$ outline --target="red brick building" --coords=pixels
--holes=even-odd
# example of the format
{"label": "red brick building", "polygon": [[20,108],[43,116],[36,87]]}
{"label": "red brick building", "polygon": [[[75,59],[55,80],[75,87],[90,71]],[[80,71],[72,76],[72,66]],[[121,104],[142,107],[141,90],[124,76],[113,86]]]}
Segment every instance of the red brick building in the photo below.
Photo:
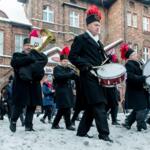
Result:
{"label": "red brick building", "polygon": [[[50,44],[48,48],[49,49],[47,54],[50,56],[54,55],[59,52],[57,51],[61,48],[66,44],[71,45],[72,41],[76,35],[82,33],[86,30],[85,19],[85,12],[90,2],[95,3],[99,6],[102,13],[101,32],[101,39],[105,45],[112,44],[106,48],[109,49],[114,48],[119,52],[119,47],[122,41],[126,42],[135,49],[143,53],[143,58],[147,60],[148,54],[150,51],[150,4],[144,2],[139,0],[75,0],[18,0],[23,3],[16,2],[17,0],[11,0],[10,4],[2,7],[1,3],[9,0],[1,0],[0,3],[0,60],[1,64],[0,69],[1,78],[4,74],[8,74],[9,69],[10,58],[13,52],[21,50],[22,46],[22,41],[24,37],[26,37],[32,28],[47,28],[55,34],[56,40],[56,44]],[[8,14],[10,13],[9,7],[14,7],[13,12],[15,12],[16,8],[19,8],[19,13],[14,17]],[[22,14],[22,18],[21,16],[20,19],[16,20],[20,15],[18,14]],[[13,4],[16,3],[17,7]]]}
{"label": "red brick building", "polygon": [[11,0],[1,0],[0,3],[0,84],[2,84],[9,75],[11,71],[10,63],[10,59],[13,52],[16,51],[20,51],[22,47],[23,39],[23,38],[27,36],[29,31],[31,30],[32,25],[26,17],[24,10],[23,8],[22,10],[22,4],[19,3],[18,4],[16,0],[9,1]]}

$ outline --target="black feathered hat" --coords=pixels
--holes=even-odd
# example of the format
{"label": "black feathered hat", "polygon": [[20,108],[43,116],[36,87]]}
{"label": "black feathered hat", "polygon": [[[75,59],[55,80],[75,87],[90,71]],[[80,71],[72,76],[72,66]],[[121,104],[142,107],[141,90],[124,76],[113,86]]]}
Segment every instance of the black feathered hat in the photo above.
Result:
{"label": "black feathered hat", "polygon": [[23,42],[24,46],[26,44],[30,44],[30,38],[25,38]]}
{"label": "black feathered hat", "polygon": [[129,48],[128,44],[124,43],[125,44],[122,44],[120,48],[121,54],[121,58],[126,60],[127,59],[128,59],[133,52],[135,52],[133,49]]}
{"label": "black feathered hat", "polygon": [[87,25],[91,23],[96,21],[100,22],[101,18],[101,16],[102,16],[100,11],[98,7],[94,5],[93,5],[91,6],[90,6],[88,10],[86,12],[87,16],[86,19],[86,23]]}

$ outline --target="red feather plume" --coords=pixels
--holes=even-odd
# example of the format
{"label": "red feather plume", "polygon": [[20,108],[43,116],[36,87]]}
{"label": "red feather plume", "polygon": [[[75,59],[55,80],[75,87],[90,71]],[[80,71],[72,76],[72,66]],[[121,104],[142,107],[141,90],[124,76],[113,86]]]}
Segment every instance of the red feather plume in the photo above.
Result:
{"label": "red feather plume", "polygon": [[99,9],[96,5],[91,5],[86,12],[87,16],[93,15],[97,15],[99,18],[100,20],[102,17],[102,15]]}
{"label": "red feather plume", "polygon": [[70,52],[70,51],[69,47],[65,46],[67,47],[64,47],[60,53],[60,55],[67,55],[68,56]]}
{"label": "red feather plume", "polygon": [[29,37],[31,38],[32,37],[39,37],[38,30],[34,29],[29,33]]}
{"label": "red feather plume", "polygon": [[128,50],[129,49],[128,44],[125,43],[121,45],[120,50],[121,54],[121,58],[125,60],[126,59],[125,55]]}
{"label": "red feather plume", "polygon": [[113,54],[111,60],[113,61],[111,62],[117,63],[118,61],[117,55],[115,54]]}

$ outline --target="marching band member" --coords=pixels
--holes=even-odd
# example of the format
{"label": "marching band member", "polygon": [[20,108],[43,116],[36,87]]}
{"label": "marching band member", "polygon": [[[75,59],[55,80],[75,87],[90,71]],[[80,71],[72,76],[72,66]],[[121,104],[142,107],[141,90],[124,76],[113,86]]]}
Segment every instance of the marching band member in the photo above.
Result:
{"label": "marching band member", "polygon": [[113,141],[109,138],[109,129],[107,119],[107,114],[105,109],[107,101],[106,100],[103,89],[99,82],[98,78],[91,73],[90,70],[92,70],[92,66],[100,66],[106,58],[105,56],[105,52],[102,44],[99,39],[100,23],[101,17],[101,13],[98,8],[94,5],[88,9],[86,18],[87,30],[85,33],[80,35],[76,37],[75,38],[71,48],[71,53],[70,51],[69,59],[80,71],[81,88],[83,89],[83,93],[85,96],[85,104],[86,108],[78,128],[77,135],[78,136],[85,137],[83,136],[89,137],[88,132],[89,131],[92,124],[93,119],[95,119],[96,125],[99,135],[99,139],[100,139],[111,142]]}
{"label": "marching band member", "polygon": [[125,128],[130,129],[132,125],[136,120],[137,124],[137,130],[140,131],[143,129],[146,130],[147,128],[145,121],[147,112],[147,109],[149,105],[148,101],[149,97],[149,95],[144,86],[146,78],[146,77],[142,75],[142,65],[139,60],[138,54],[133,49],[129,48],[127,44],[123,44],[121,47],[121,55],[122,59],[127,59],[127,61],[125,65],[127,72],[126,88],[125,95],[125,105],[127,109],[133,109],[132,111],[127,117],[124,124],[123,125]]}
{"label": "marching band member", "polygon": [[68,47],[65,47],[62,51],[60,55],[60,65],[57,65],[54,69],[53,71],[55,88],[55,96],[56,106],[58,110],[53,122],[52,127],[52,129],[60,129],[59,123],[62,117],[63,116],[65,120],[66,129],[71,130],[76,130],[74,129],[76,128],[72,127],[70,118],[71,114],[71,108],[72,108],[74,104],[73,91],[71,83],[71,80],[73,80],[76,78],[76,74],[74,70],[69,67],[68,66],[68,57],[69,51],[70,51]]}
{"label": "marching band member", "polygon": [[26,106],[25,126],[25,131],[34,131],[32,121],[33,123],[33,116],[37,105],[41,105],[42,103],[42,95],[40,81],[43,78],[44,74],[44,67],[47,63],[47,56],[46,56],[42,53],[40,53],[33,49],[32,48],[30,44],[30,38],[25,38],[27,39],[24,39],[23,51],[21,52],[15,52],[12,57],[11,62],[11,66],[13,67],[14,71],[14,78],[12,88],[12,97],[13,105],[10,123],[10,130],[13,132],[17,131],[16,130],[16,123],[24,107],[25,108]]}

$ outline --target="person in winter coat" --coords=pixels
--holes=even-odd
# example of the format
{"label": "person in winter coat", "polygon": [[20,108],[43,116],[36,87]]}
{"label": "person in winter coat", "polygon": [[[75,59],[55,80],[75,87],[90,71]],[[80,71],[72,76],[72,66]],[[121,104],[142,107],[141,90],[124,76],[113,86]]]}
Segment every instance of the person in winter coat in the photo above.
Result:
{"label": "person in winter coat", "polygon": [[76,75],[73,69],[72,69],[67,65],[68,63],[68,59],[69,47],[68,49],[67,47],[63,49],[60,56],[60,65],[58,65],[54,68],[53,72],[55,83],[55,96],[56,106],[58,110],[56,115],[52,124],[52,129],[59,129],[61,128],[59,125],[60,120],[62,117],[63,116],[65,120],[66,129],[71,130],[75,130],[75,128],[71,126],[70,115],[71,117],[71,109],[73,106],[74,105],[73,92],[71,81],[75,79]]}
{"label": "person in winter coat", "polygon": [[132,111],[127,117],[124,124],[122,125],[128,129],[130,129],[132,125],[136,120],[137,124],[137,130],[140,131],[143,129],[146,130],[147,128],[145,121],[147,113],[147,109],[149,106],[149,94],[144,87],[146,77],[142,75],[142,65],[139,60],[138,54],[132,49],[128,47],[129,46],[125,44],[121,46],[122,58],[128,59],[125,65],[127,72],[126,88],[125,95],[125,105],[127,109],[132,109]]}
{"label": "person in winter coat", "polygon": [[52,113],[54,110],[55,105],[54,100],[54,93],[52,85],[52,76],[51,79],[49,75],[48,77],[46,74],[45,79],[42,86],[43,95],[44,95],[43,99],[43,103],[44,115],[40,120],[41,122],[45,123],[46,116],[47,118],[48,116],[48,122],[50,123],[51,121]]}
{"label": "person in winter coat", "polygon": [[101,17],[101,13],[97,7],[95,6],[91,6],[87,11],[86,23],[87,25],[87,31],[84,33],[80,35],[75,37],[74,41],[71,47],[71,50],[69,55],[69,59],[71,63],[77,67],[80,71],[80,77],[81,87],[83,90],[83,94],[85,95],[84,104],[85,108],[86,108],[82,118],[79,125],[77,133],[77,136],[84,137],[89,137],[87,133],[92,125],[93,119],[95,119],[96,125],[99,135],[98,135],[100,140],[103,140],[111,142],[113,141],[109,138],[109,129],[107,119],[107,114],[105,109],[107,102],[102,85],[99,84],[99,78],[95,76],[89,71],[93,70],[93,66],[100,66],[107,58],[107,56],[104,50],[103,45],[100,41],[99,38],[100,23]]}
{"label": "person in winter coat", "polygon": [[25,131],[34,131],[32,122],[33,120],[33,116],[37,105],[41,105],[42,103],[42,94],[40,80],[43,78],[44,74],[44,66],[46,65],[47,61],[47,57],[43,53],[39,53],[39,52],[33,49],[31,49],[30,40],[29,38],[25,38],[24,41],[23,51],[21,52],[15,52],[12,57],[11,62],[11,66],[13,67],[14,71],[14,78],[12,88],[12,98],[13,108],[11,116],[10,126],[10,130],[13,132],[17,131],[16,130],[16,123],[18,119],[18,118],[22,112],[23,108],[26,107],[25,126]]}

